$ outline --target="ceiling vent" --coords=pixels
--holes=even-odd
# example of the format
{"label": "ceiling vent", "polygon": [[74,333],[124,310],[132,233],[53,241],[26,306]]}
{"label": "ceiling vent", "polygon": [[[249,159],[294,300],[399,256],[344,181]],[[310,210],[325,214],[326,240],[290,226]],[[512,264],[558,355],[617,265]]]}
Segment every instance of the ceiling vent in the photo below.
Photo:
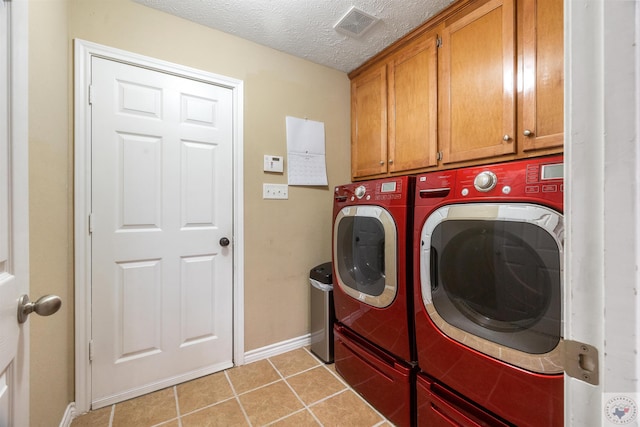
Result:
{"label": "ceiling vent", "polygon": [[379,19],[364,12],[358,9],[353,5],[346,14],[334,25],[334,29],[339,32],[346,35],[357,38],[361,37],[366,32],[379,21]]}

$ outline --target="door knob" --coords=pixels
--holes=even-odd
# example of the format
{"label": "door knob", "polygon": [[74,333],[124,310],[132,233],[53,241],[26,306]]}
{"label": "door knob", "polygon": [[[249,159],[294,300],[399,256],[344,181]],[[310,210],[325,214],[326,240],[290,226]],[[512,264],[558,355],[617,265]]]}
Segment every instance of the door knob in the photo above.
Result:
{"label": "door knob", "polygon": [[219,240],[219,244],[224,247],[228,246],[230,244],[230,240],[228,239],[229,238],[223,237]]}
{"label": "door knob", "polygon": [[60,309],[62,302],[58,296],[54,295],[46,295],[39,298],[35,303],[31,302],[28,295],[24,294],[19,298],[17,315],[18,323],[22,324],[26,321],[28,316],[33,312],[35,312],[39,315],[44,316],[48,316],[54,314]]}

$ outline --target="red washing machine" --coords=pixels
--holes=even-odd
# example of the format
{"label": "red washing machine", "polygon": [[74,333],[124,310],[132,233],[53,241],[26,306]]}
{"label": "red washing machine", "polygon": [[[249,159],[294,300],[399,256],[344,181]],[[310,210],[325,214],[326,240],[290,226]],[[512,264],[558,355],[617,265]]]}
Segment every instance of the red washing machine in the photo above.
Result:
{"label": "red washing machine", "polygon": [[334,301],[336,318],[334,355],[336,369],[354,389],[364,396],[370,403],[397,425],[410,425],[413,412],[411,395],[414,373],[415,349],[413,337],[413,304],[411,256],[413,246],[411,241],[414,188],[415,178],[404,176],[344,185],[335,188],[333,218],[333,241]]}
{"label": "red washing machine", "polygon": [[563,362],[562,315],[564,224],[563,217],[563,156],[551,156],[499,164],[423,174],[417,177],[414,226],[414,293],[417,356],[420,373],[417,378],[417,420],[419,425],[451,425],[449,419],[465,426],[504,425],[547,427],[563,425]]}

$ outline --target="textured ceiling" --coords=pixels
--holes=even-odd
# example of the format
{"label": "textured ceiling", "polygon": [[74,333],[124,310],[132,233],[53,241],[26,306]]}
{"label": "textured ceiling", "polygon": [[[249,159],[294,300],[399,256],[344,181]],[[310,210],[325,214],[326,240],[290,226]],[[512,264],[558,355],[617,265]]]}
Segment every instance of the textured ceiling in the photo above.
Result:
{"label": "textured ceiling", "polygon": [[[351,71],[450,4],[452,0],[243,0],[132,0],[139,3],[284,52],[345,72]],[[349,10],[353,5],[362,11],[381,20],[359,38],[353,38],[337,32],[333,27]]]}

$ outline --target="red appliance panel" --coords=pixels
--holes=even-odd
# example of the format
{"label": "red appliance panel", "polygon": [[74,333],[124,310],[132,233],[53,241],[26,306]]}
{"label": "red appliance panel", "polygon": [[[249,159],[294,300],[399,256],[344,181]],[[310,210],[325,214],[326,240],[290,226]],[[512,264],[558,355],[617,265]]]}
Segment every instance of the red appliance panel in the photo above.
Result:
{"label": "red appliance panel", "polygon": [[[538,158],[514,162],[502,163],[493,165],[464,168],[456,171],[456,183],[452,194],[457,198],[457,202],[469,203],[473,202],[502,201],[536,203],[562,211],[564,190],[563,178],[558,176],[554,169],[558,164],[562,164],[563,156],[553,156],[546,158]],[[473,184],[475,179],[482,171],[489,171],[496,175],[497,182],[496,187],[486,192],[478,191]]]}
{"label": "red appliance panel", "polygon": [[426,312],[419,309],[416,315],[416,330],[418,354],[418,363],[421,370],[486,409],[519,426],[563,426],[563,375],[546,375],[529,372],[489,357],[465,346],[447,337],[429,320]]}
{"label": "red appliance panel", "polygon": [[388,419],[397,426],[411,426],[411,403],[412,371],[409,366],[399,362],[394,357],[390,356],[371,346],[342,326],[337,324],[334,329],[334,354],[336,371],[360,394]]}
{"label": "red appliance panel", "polygon": [[[333,218],[335,223],[336,216],[342,208],[349,206],[375,205],[385,208],[392,216],[396,224],[397,242],[396,252],[397,292],[396,297],[390,305],[380,308],[374,307],[348,295],[337,284],[338,272],[334,261],[334,306],[337,320],[362,337],[405,361],[415,360],[415,355],[411,345],[412,338],[409,326],[412,293],[409,287],[413,282],[409,276],[412,272],[410,254],[412,249],[410,228],[414,193],[414,178],[405,176],[393,178],[369,181],[339,186],[335,188]],[[358,188],[364,188],[364,196],[360,199],[356,195]],[[383,185],[390,186],[395,185],[395,191],[383,190]]]}
{"label": "red appliance panel", "polygon": [[[346,296],[342,299],[334,299],[336,314],[336,318],[367,340],[388,351],[403,360],[412,360],[409,335],[406,305],[404,309],[398,304],[382,309],[366,306],[358,303]],[[397,299],[406,298],[405,292],[398,292]],[[334,298],[336,293],[334,286]]]}
{"label": "red appliance panel", "polygon": [[[393,208],[397,207],[402,210],[413,203],[413,187],[414,177],[404,176],[402,177],[374,180],[342,185],[335,187],[333,218],[344,206],[373,205],[378,205],[388,208]],[[362,198],[356,195],[361,192],[363,192]]]}
{"label": "red appliance panel", "polygon": [[421,426],[438,427],[509,427],[510,425],[441,386],[437,384],[425,375],[418,374],[416,383],[417,393],[417,425]]}

